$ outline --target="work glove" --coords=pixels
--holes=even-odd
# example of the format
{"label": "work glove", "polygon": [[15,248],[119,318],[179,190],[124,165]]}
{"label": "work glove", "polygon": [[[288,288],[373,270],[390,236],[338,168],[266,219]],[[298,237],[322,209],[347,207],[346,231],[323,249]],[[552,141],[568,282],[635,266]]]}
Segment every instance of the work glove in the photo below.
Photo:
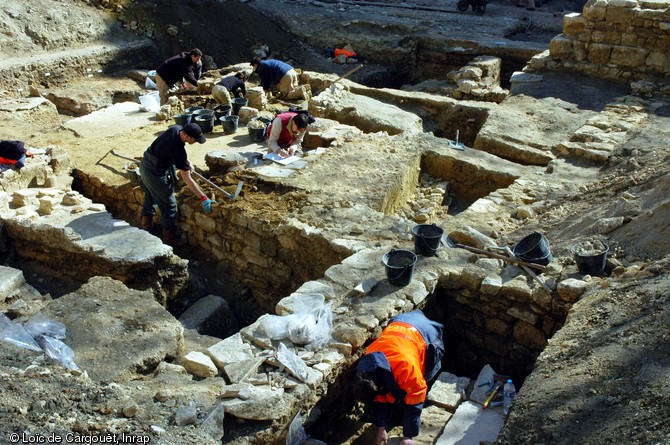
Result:
{"label": "work glove", "polygon": [[210,199],[205,196],[204,195],[201,199],[201,204],[203,209],[205,213],[209,214],[212,210],[212,204],[216,202],[216,201]]}

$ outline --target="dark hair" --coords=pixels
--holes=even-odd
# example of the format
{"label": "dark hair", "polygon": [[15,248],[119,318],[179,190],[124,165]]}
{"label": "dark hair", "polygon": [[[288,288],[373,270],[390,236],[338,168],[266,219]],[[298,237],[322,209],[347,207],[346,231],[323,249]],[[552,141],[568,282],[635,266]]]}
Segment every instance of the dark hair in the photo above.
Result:
{"label": "dark hair", "polygon": [[373,401],[376,395],[381,394],[381,389],[372,378],[369,373],[358,371],[354,371],[352,377],[351,383],[352,387],[352,391],[357,398],[365,403]]}
{"label": "dark hair", "polygon": [[308,121],[308,117],[303,113],[297,113],[293,118],[293,122],[297,125],[298,129],[303,129],[307,128],[309,122]]}
{"label": "dark hair", "polygon": [[240,71],[235,74],[235,77],[239,78],[244,81],[246,81],[248,78],[249,77],[246,71]]}
{"label": "dark hair", "polygon": [[255,57],[250,61],[250,65],[253,66],[257,66],[259,65],[261,61],[259,57]]}
{"label": "dark hair", "polygon": [[193,48],[189,53],[189,55],[194,56],[202,57],[203,54],[201,50],[197,48]]}

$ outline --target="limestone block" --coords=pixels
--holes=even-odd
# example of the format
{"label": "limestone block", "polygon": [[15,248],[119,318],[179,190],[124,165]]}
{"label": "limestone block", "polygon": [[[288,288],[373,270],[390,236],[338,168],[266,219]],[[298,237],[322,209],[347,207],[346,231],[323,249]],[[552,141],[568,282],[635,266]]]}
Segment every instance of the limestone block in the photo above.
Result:
{"label": "limestone block", "polygon": [[239,120],[239,124],[246,124],[250,122],[255,117],[259,116],[259,110],[255,108],[249,106],[245,106],[240,108],[238,112]]}
{"label": "limestone block", "polygon": [[42,215],[48,215],[52,214],[55,207],[60,203],[60,199],[57,197],[51,197],[47,196],[39,198],[39,206],[37,212]]}
{"label": "limestone block", "polygon": [[588,285],[585,281],[572,278],[569,278],[558,283],[557,290],[558,295],[560,299],[566,302],[571,303],[577,301],[586,290]]}
{"label": "limestone block", "polygon": [[613,48],[611,45],[607,45],[595,43],[589,45],[587,51],[588,55],[588,59],[591,63],[603,65],[608,63],[610,58],[611,53]]}
{"label": "limestone block", "polygon": [[223,370],[226,365],[234,362],[253,359],[254,355],[252,351],[251,346],[243,341],[240,332],[223,340],[207,349],[207,353],[219,369]]}
{"label": "limestone block", "polygon": [[500,292],[501,296],[508,298],[513,301],[526,302],[530,299],[531,295],[531,290],[524,275],[517,278],[504,282]]}
{"label": "limestone block", "polygon": [[229,153],[221,151],[213,151],[207,153],[205,156],[205,162],[212,173],[224,173],[228,172],[230,168],[240,166],[246,165],[248,159],[238,153]]}
{"label": "limestone block", "polygon": [[576,36],[584,32],[587,26],[586,22],[586,18],[581,14],[577,13],[566,14],[563,18],[563,34],[569,37]]}
{"label": "limestone block", "polygon": [[470,93],[473,89],[477,87],[477,83],[475,81],[468,79],[462,79],[457,82],[458,90],[459,91],[466,94]]}
{"label": "limestone block", "polygon": [[639,5],[640,7],[645,9],[660,10],[667,9],[668,5],[667,0],[639,0]]}
{"label": "limestone block", "polygon": [[[428,405],[424,407],[420,420],[420,426],[419,435],[413,438],[414,443],[417,445],[432,445],[435,443],[435,439],[440,436],[445,426],[452,417],[452,413],[438,406],[432,405]],[[393,438],[391,438],[388,444],[393,444],[395,443]]]}
{"label": "limestone block", "polygon": [[205,231],[210,233],[216,231],[217,224],[215,220],[210,216],[204,213],[196,212],[194,216],[195,216],[195,221],[197,225]]}
{"label": "limestone block", "polygon": [[610,63],[625,67],[640,67],[645,65],[648,54],[649,56],[649,51],[645,49],[619,46],[615,46],[612,51],[612,54],[610,58]]}
{"label": "limestone block", "polygon": [[492,333],[496,335],[501,338],[506,338],[510,335],[511,331],[511,326],[498,318],[490,318],[485,321],[485,327],[487,331]]}
{"label": "limestone block", "polygon": [[483,294],[493,296],[497,295],[502,287],[502,280],[500,276],[496,275],[492,276],[488,276],[482,280],[480,290]]}
{"label": "limestone block", "polygon": [[638,6],[638,0],[609,0],[608,2],[610,7],[608,9],[608,14],[612,10],[630,10]]}
{"label": "limestone block", "polygon": [[22,271],[20,270],[5,266],[0,266],[0,301],[5,301],[11,294],[22,286],[26,282]]}
{"label": "limestone block", "polygon": [[238,361],[229,364],[224,367],[225,374],[232,383],[238,383],[243,381],[250,376],[255,375],[264,361],[264,358],[254,358],[254,359]]}
{"label": "limestone block", "polygon": [[138,291],[127,287],[121,282],[105,277],[94,277],[76,291],[54,300],[41,311],[45,317],[65,324],[67,328],[67,343],[74,351],[76,364],[88,373],[92,379],[111,381],[145,369],[147,365],[160,363],[168,357],[174,357],[183,355],[183,328],[171,314],[154,299],[151,291]]}
{"label": "limestone block", "polygon": [[[546,311],[551,310],[553,296],[540,286],[533,289],[532,295],[532,299],[535,304]],[[555,283],[550,283],[549,280],[545,280],[545,283],[551,288],[555,287]]]}
{"label": "limestone block", "polygon": [[231,415],[240,419],[259,420],[273,420],[288,416],[290,407],[289,398],[285,396],[283,388],[267,387],[261,386],[257,387],[250,385],[244,385],[246,389],[246,401],[239,398],[225,399],[221,401],[226,415]]}
{"label": "limestone block", "polygon": [[182,366],[191,374],[197,377],[206,378],[215,376],[219,373],[213,361],[208,356],[203,353],[195,351],[191,351],[181,359]]}
{"label": "limestone block", "polygon": [[38,191],[35,189],[24,189],[15,191],[12,195],[12,205],[18,207],[28,206],[30,205],[35,206],[39,205],[38,195]]}
{"label": "limestone block", "polygon": [[649,54],[646,60],[646,65],[656,70],[657,71],[666,75],[670,74],[670,55],[666,52],[662,52],[654,51]]}
{"label": "limestone block", "polygon": [[591,42],[598,43],[613,45],[621,45],[621,34],[615,31],[605,30],[596,30],[591,33]]}
{"label": "limestone block", "polygon": [[433,386],[427,396],[427,399],[434,404],[444,408],[453,413],[457,407],[465,397],[465,390],[470,383],[470,379],[466,377],[459,377],[451,373],[441,372],[438,376]]}
{"label": "limestone block", "polygon": [[542,332],[534,326],[524,321],[519,321],[514,325],[513,332],[514,339],[522,346],[532,350],[542,350],[546,344],[546,338]]}
{"label": "limestone block", "polygon": [[584,7],[583,12],[586,19],[591,22],[595,22],[604,21],[606,16],[607,10],[607,2],[602,1],[596,4],[592,4]]}
{"label": "limestone block", "polygon": [[573,53],[573,47],[574,41],[566,37],[562,34],[560,34],[552,39],[551,39],[549,47],[549,53],[552,59],[556,59],[565,60],[563,59],[571,60]]}
{"label": "limestone block", "polygon": [[337,340],[351,344],[354,351],[358,350],[359,348],[363,346],[370,336],[370,334],[368,330],[362,327],[349,324],[340,324],[333,327],[332,337]]}
{"label": "limestone block", "polygon": [[179,321],[188,329],[195,329],[198,333],[222,338],[240,329],[237,320],[232,314],[230,306],[226,300],[221,297],[213,295],[207,295],[197,301],[179,317]]}
{"label": "limestone block", "polygon": [[538,316],[534,313],[528,309],[517,306],[512,306],[505,312],[509,315],[515,318],[525,321],[533,326],[538,320]]}
{"label": "limestone block", "polygon": [[[635,15],[636,11],[634,9],[626,7],[613,7],[611,0],[610,6],[607,10],[605,19],[607,23],[624,24],[630,22]],[[635,0],[613,0],[616,1],[629,1],[636,4],[638,2]]]}
{"label": "limestone block", "polygon": [[247,88],[245,97],[248,99],[248,106],[254,108],[258,110],[263,110],[267,109],[267,98],[262,88],[263,87],[250,87],[252,88]]}

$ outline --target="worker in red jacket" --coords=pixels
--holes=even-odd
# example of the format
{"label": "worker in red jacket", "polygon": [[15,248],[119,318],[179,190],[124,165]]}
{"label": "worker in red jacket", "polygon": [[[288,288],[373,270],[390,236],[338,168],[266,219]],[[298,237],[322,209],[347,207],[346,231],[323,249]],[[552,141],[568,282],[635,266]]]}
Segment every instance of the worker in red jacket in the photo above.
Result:
{"label": "worker in red jacket", "polygon": [[301,145],[308,126],[309,120],[305,114],[293,112],[284,112],[277,115],[268,128],[267,135],[268,153],[275,153],[283,158],[301,153]]}
{"label": "worker in red jacket", "polygon": [[400,445],[414,445],[412,438],[419,434],[421,412],[427,395],[428,383],[439,373],[444,347],[442,337],[443,325],[427,318],[420,309],[393,317],[380,336],[368,348],[356,367],[353,376],[354,393],[363,401],[370,403],[372,421],[378,428],[374,445],[386,445],[388,441],[387,430],[400,425],[404,428]]}

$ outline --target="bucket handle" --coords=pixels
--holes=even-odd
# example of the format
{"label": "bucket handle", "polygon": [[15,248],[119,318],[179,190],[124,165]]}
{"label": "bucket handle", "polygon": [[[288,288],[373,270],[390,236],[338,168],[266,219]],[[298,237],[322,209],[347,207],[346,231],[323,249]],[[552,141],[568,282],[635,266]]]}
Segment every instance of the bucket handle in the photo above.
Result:
{"label": "bucket handle", "polygon": [[[408,267],[411,267],[415,265],[413,264],[409,264],[411,265],[404,266],[402,270],[395,276],[391,278],[389,276],[389,280],[396,280],[402,276],[404,274]],[[396,251],[396,249],[392,249],[388,252],[387,256],[387,260],[392,253]],[[388,266],[389,265],[384,262],[383,262],[387,269],[388,271]]]}
{"label": "bucket handle", "polygon": [[420,237],[424,245],[429,249],[435,252],[438,250],[439,246],[439,244],[438,243],[438,247],[434,248],[428,244],[425,240],[425,238],[423,234],[419,234]]}

